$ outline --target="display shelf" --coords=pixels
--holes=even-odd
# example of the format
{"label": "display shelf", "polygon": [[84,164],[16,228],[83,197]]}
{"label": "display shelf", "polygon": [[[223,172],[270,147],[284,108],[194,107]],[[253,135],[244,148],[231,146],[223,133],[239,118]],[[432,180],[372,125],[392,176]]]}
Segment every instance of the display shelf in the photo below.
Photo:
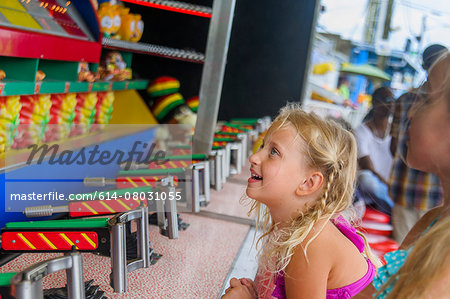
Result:
{"label": "display shelf", "polygon": [[52,81],[30,82],[6,80],[1,82],[0,83],[0,96],[22,95],[37,94],[65,93],[70,92],[87,92],[114,91],[134,89],[145,89],[148,84],[148,80],[131,80],[116,82],[96,82],[90,83],[88,82]]}
{"label": "display shelf", "polygon": [[[72,61],[77,61],[98,62],[100,59],[101,46],[99,42],[87,41],[57,36],[55,36],[9,28],[2,27],[0,30],[0,44],[6,45],[0,48],[0,55],[5,56],[10,56],[15,57],[48,59]],[[23,46],[30,43],[34,46]]]}
{"label": "display shelf", "polygon": [[188,3],[176,1],[158,0],[122,0],[122,2],[126,2],[139,5],[170,11],[187,14],[198,16],[202,17],[211,18],[212,14],[212,8],[205,6],[196,5]]}
{"label": "display shelf", "polygon": [[[55,144],[58,144],[60,153],[66,150],[74,150],[102,143],[148,130],[152,129],[156,125],[145,125],[141,124],[139,125],[109,125],[104,129],[100,130],[96,130],[92,132],[49,143],[45,143],[50,147]],[[9,150],[5,153],[0,153],[0,173],[20,168],[29,165],[27,162],[30,153],[30,149],[17,149]],[[37,157],[30,163],[32,164],[39,159]]]}
{"label": "display shelf", "polygon": [[108,49],[112,49],[122,51],[126,51],[135,53],[159,56],[172,59],[179,60],[187,61],[197,63],[204,63],[205,55],[202,53],[186,50],[172,48],[156,45],[145,43],[138,43],[130,42],[108,38],[103,38],[102,43],[103,47]]}

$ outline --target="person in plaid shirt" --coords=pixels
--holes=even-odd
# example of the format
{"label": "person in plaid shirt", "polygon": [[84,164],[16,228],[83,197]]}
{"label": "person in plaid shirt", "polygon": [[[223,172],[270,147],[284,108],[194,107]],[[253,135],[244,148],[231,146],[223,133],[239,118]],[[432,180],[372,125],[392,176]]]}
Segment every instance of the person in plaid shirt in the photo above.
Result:
{"label": "person in plaid shirt", "polygon": [[[426,90],[426,82],[421,87],[403,95],[397,100],[391,130],[391,152],[394,156],[393,167],[390,175],[389,184],[389,193],[395,204],[392,211],[392,222],[394,229],[393,235],[396,241],[401,243],[408,232],[414,225],[428,210],[437,206],[441,203],[442,197],[442,190],[439,180],[435,175],[410,168],[404,163],[404,157],[406,157],[406,143],[408,138],[407,133],[409,124],[408,117],[408,112],[415,101],[420,97],[425,96]],[[448,51],[444,46],[438,45],[431,45],[423,51],[423,67],[426,72],[433,63],[443,52]]]}

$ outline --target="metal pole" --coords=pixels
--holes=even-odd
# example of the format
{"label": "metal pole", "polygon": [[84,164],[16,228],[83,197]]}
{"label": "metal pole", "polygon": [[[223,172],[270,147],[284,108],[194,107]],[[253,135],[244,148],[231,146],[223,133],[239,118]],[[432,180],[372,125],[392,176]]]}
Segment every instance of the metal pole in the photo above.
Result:
{"label": "metal pole", "polygon": [[235,0],[215,0],[213,3],[212,16],[209,28],[205,62],[203,68],[199,97],[200,103],[197,115],[196,127],[193,142],[193,154],[209,154],[211,147],[217,119],[224,75],[232,23],[235,4]]}
{"label": "metal pole", "polygon": [[72,262],[72,267],[66,269],[67,283],[68,299],[84,299],[85,297],[83,267],[83,262],[81,254],[77,252],[78,253],[70,253],[66,255],[71,256]]}
{"label": "metal pole", "polygon": [[125,224],[123,223],[118,223],[112,226],[111,250],[112,252],[111,258],[112,268],[112,285],[114,292],[121,293],[126,292],[127,284],[127,279],[126,256],[126,247]]}

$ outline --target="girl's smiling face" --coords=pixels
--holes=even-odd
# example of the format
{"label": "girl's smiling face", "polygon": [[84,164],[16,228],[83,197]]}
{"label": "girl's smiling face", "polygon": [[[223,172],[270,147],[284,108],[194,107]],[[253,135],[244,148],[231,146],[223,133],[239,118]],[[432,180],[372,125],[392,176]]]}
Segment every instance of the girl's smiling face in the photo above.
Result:
{"label": "girl's smiling face", "polygon": [[261,147],[256,153],[251,156],[249,160],[251,164],[251,176],[248,180],[248,184],[246,193],[249,197],[267,205],[271,210],[276,209],[290,209],[294,206],[299,206],[295,202],[296,194],[296,190],[301,181],[305,179],[310,171],[302,150],[306,145],[305,141],[298,135],[294,127],[289,124],[273,131],[267,134]]}
{"label": "girl's smiling face", "polygon": [[411,109],[409,114],[411,121],[408,133],[409,135],[409,140],[407,156],[407,162],[412,167],[423,171],[430,172],[438,175],[442,172],[450,172],[450,99],[449,86],[450,82],[444,82],[449,79],[450,56],[441,61],[432,69],[428,79],[428,97],[424,102],[415,104]]}

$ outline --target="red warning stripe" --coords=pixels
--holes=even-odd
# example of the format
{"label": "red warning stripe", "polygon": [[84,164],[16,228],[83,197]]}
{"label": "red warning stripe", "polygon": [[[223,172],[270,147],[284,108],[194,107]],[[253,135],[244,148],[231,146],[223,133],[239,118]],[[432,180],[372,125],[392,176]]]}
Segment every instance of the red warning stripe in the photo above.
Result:
{"label": "red warning stripe", "polygon": [[243,131],[244,130],[240,130],[236,128],[226,126],[222,126],[222,130],[220,131],[235,133],[242,133]]}
{"label": "red warning stripe", "polygon": [[214,138],[229,138],[236,139],[235,137],[231,135],[232,136],[228,135],[216,134],[215,133]]}
{"label": "red warning stripe", "polygon": [[227,143],[228,142],[222,141],[214,141],[213,144],[213,146],[225,146]]}
{"label": "red warning stripe", "polygon": [[149,169],[166,169],[181,168],[185,168],[192,164],[193,163],[192,160],[170,160],[163,164],[158,164],[160,163],[153,162],[149,164]]}
{"label": "red warning stripe", "polygon": [[[156,186],[156,182],[167,176],[137,176],[135,177],[117,177],[116,180],[116,186],[118,189],[129,188],[133,188],[150,186],[154,187]],[[178,186],[178,177],[174,175],[174,183],[175,187]]]}
{"label": "red warning stripe", "polygon": [[[69,212],[71,217],[75,217],[92,216],[110,214],[125,212],[130,210],[135,209],[139,206],[140,202],[139,200],[134,200],[132,192],[130,192],[126,198],[122,194],[120,199],[117,195],[112,194],[110,195],[118,198],[109,198],[109,200],[102,200],[84,201],[74,202],[70,203],[69,208]],[[128,200],[125,199],[128,198]]]}
{"label": "red warning stripe", "polygon": [[33,250],[37,251],[48,250],[71,250],[73,245],[78,250],[93,250],[98,248],[98,236],[96,232],[88,231],[75,232],[71,231],[60,231],[56,232],[42,231],[38,231],[10,232],[6,232],[2,233],[2,248],[5,250]]}
{"label": "red warning stripe", "polygon": [[191,149],[173,149],[173,155],[190,155],[192,153]]}

